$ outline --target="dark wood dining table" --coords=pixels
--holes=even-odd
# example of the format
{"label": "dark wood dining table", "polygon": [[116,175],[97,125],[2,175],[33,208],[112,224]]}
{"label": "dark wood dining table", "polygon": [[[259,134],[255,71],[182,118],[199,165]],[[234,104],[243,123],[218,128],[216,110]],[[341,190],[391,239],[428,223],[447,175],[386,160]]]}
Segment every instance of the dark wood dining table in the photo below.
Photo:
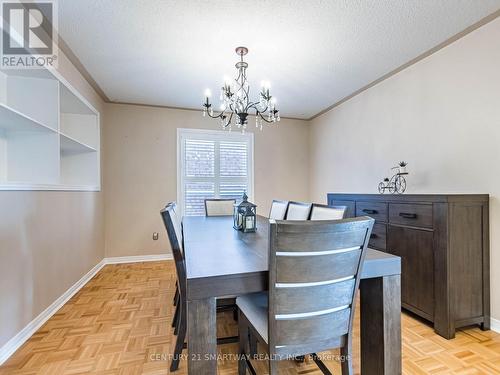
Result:
{"label": "dark wood dining table", "polygon": [[[217,374],[216,302],[216,298],[231,295],[240,295],[268,290],[269,219],[259,216],[257,220],[257,231],[253,233],[243,233],[233,229],[232,217],[222,216],[220,217],[183,217],[184,247],[187,277],[187,297],[188,323],[187,336],[188,358],[188,373],[194,375],[204,375]],[[401,263],[399,257],[384,253],[376,250],[368,249],[363,266],[360,287],[361,374],[366,375],[392,375],[401,374],[401,290],[400,285]]]}

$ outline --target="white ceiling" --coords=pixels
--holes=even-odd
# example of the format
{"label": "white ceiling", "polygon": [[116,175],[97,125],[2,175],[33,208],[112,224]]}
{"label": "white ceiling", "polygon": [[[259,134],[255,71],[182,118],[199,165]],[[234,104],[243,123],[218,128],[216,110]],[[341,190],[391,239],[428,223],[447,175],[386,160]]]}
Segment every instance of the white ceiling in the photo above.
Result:
{"label": "white ceiling", "polygon": [[500,0],[290,0],[286,1],[240,0],[202,1],[198,0],[59,0],[59,33],[111,101],[191,108],[200,108],[206,87],[218,90],[225,75],[235,75],[234,63],[238,60],[233,49],[241,44],[248,47],[249,76],[252,94],[256,99],[261,80],[269,80],[283,116],[308,118],[442,42],[500,8]]}

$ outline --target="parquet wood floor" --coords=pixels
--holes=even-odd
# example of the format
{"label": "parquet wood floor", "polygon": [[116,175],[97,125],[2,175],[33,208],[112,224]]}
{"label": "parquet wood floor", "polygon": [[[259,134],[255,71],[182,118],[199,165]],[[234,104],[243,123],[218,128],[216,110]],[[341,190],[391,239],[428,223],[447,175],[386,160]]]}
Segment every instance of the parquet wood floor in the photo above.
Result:
{"label": "parquet wood floor", "polygon": [[[11,374],[21,375],[38,374],[58,375],[63,374],[149,374],[168,374],[169,355],[172,351],[174,340],[170,324],[173,311],[172,302],[175,282],[173,263],[167,261],[106,266],[22,346],[0,369],[0,375]],[[500,335],[493,332],[483,332],[476,328],[460,331],[454,340],[446,340],[433,333],[433,328],[403,313],[403,374],[428,374],[500,374]],[[230,356],[236,353],[237,344],[219,345],[219,375],[237,375],[237,362]],[[319,370],[311,360],[306,360],[303,364],[290,361],[280,363],[280,373],[289,375],[296,374],[319,375]],[[219,337],[237,334],[230,312],[218,320]],[[355,345],[355,371],[359,374],[359,341],[356,334]],[[325,361],[334,374],[340,374],[339,365],[332,359]],[[256,361],[255,365],[259,374],[266,374],[266,361]],[[187,364],[184,360],[176,374],[187,375]],[[336,351],[326,353],[335,355]],[[356,332],[360,327],[356,323]]]}

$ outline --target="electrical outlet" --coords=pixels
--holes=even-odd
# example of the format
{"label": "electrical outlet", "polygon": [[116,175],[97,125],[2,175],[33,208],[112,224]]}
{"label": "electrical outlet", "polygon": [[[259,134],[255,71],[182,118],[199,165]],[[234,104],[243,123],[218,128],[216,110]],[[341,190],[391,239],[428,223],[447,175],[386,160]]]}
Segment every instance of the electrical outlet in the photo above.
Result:
{"label": "electrical outlet", "polygon": [[152,239],[156,241],[157,240],[159,239],[159,234],[158,232],[154,232],[152,236]]}

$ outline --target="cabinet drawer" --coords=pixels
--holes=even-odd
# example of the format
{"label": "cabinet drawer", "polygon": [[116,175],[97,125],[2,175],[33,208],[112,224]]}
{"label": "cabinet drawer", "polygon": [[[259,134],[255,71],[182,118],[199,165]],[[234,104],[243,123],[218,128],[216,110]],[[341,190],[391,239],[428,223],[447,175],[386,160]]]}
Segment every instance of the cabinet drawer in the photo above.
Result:
{"label": "cabinet drawer", "polygon": [[383,224],[375,223],[370,237],[369,243],[369,247],[374,248],[380,250],[386,250],[387,234],[387,225]]}
{"label": "cabinet drawer", "polygon": [[356,216],[367,216],[371,217],[377,221],[387,222],[388,212],[387,207],[387,203],[371,202],[356,202]]}
{"label": "cabinet drawer", "polygon": [[418,227],[433,228],[433,207],[429,204],[403,204],[389,203],[389,223]]}

